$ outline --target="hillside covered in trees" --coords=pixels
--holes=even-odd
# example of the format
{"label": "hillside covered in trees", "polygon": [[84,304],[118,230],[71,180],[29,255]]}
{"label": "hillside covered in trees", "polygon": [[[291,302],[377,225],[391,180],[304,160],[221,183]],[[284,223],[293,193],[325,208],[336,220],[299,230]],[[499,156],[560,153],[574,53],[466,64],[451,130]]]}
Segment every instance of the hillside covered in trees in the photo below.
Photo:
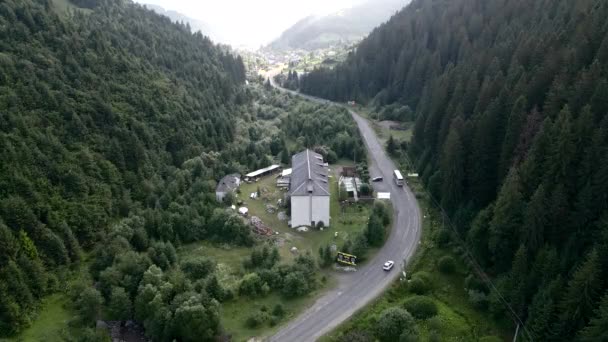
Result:
{"label": "hillside covered in trees", "polygon": [[[207,38],[131,2],[104,0],[89,14],[77,11],[65,19],[56,15],[49,0],[7,0],[0,4],[0,201],[0,335],[7,336],[22,330],[35,318],[41,297],[64,288],[71,271],[77,269],[87,255],[95,256],[91,268],[93,278],[105,286],[100,293],[88,282],[73,297],[85,325],[93,324],[103,303],[115,303],[118,308],[113,319],[135,316],[146,324],[155,315],[172,315],[178,320],[201,318],[200,331],[179,330],[165,317],[165,328],[148,332],[159,339],[171,336],[187,341],[187,335],[206,336],[217,333],[217,304],[212,297],[196,290],[175,275],[175,243],[204,239],[251,245],[250,229],[241,222],[227,219],[224,213],[216,211],[213,180],[236,167],[231,160],[240,160],[246,150],[233,149],[221,157],[215,150],[233,142],[239,105],[248,99],[241,85],[245,78],[242,60],[218,48]],[[156,306],[151,311],[137,304],[145,284],[147,300],[138,302]],[[164,292],[157,302],[149,303],[162,286]]]}
{"label": "hillside covered in trees", "polygon": [[[376,30],[351,53],[346,62],[333,69],[318,69],[301,79],[301,89],[306,93],[339,101],[354,100],[376,104],[406,107],[415,121],[414,138],[407,148],[427,187],[450,216],[468,249],[497,286],[499,292],[486,290],[478,296],[487,296],[489,312],[496,317],[515,317],[525,323],[521,338],[540,341],[605,341],[608,319],[608,116],[608,3],[604,1],[541,0],[537,1],[499,0],[420,0],[414,2]],[[501,293],[509,304],[508,309],[497,297]]]}

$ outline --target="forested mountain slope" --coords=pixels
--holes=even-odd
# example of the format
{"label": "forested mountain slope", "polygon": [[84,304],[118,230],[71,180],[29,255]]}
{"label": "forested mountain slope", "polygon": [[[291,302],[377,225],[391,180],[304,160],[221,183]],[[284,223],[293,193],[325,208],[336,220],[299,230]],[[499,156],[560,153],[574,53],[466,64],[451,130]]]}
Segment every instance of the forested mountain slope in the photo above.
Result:
{"label": "forested mountain slope", "polygon": [[310,49],[325,48],[338,43],[350,43],[359,40],[369,33],[374,27],[389,19],[394,13],[405,6],[410,1],[406,0],[372,0],[335,13],[323,16],[309,16],[299,21],[287,30],[277,39],[268,46],[274,49]]}
{"label": "forested mountain slope", "polygon": [[[96,280],[106,272],[106,289],[102,292],[105,303],[115,291],[119,299],[128,294],[127,302],[135,302],[139,281],[149,265],[157,265],[148,294],[177,281],[162,274],[175,262],[174,243],[205,239],[241,244],[251,244],[250,229],[216,211],[213,180],[227,172],[238,170],[256,150],[245,151],[246,146],[213,153],[234,140],[239,104],[247,100],[241,85],[245,80],[242,60],[217,49],[210,40],[140,6],[120,0],[104,0],[89,14],[75,13],[65,20],[55,15],[48,0],[6,0],[0,4],[0,336],[14,334],[31,322],[44,295],[64,288],[71,269],[77,268],[84,251],[95,255],[91,273]],[[142,307],[132,309],[146,325],[156,313],[185,315],[183,306],[202,315],[207,325],[199,325],[203,332],[172,330],[169,319],[163,317],[164,331],[148,331],[152,337],[166,336],[184,339],[186,335],[207,336],[217,332],[217,303],[181,284],[155,304],[154,312]],[[101,304],[99,294],[90,284],[76,292],[82,318],[87,325],[93,323]],[[262,164],[267,158],[262,153],[252,160]]]}
{"label": "forested mountain slope", "polygon": [[[303,92],[336,100],[373,101],[380,105],[397,103],[411,107],[416,117],[414,137],[408,149],[429,189],[451,216],[476,258],[493,278],[513,310],[527,324],[521,336],[539,341],[605,340],[608,304],[608,63],[608,3],[600,0],[548,0],[530,1],[508,0],[416,0],[364,40],[345,63],[332,70],[316,70],[301,80]],[[490,311],[497,316],[507,315],[504,308],[494,295],[490,295]]]}

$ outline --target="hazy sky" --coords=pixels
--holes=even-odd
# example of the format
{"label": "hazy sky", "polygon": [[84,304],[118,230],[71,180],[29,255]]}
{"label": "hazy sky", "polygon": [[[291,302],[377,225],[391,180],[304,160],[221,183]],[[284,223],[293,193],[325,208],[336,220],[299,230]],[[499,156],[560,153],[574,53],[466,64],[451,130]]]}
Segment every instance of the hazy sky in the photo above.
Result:
{"label": "hazy sky", "polygon": [[355,4],[363,2],[363,0],[219,0],[134,0],[138,2],[158,5],[168,10],[174,10],[193,18],[207,22],[210,26],[233,45],[247,45],[253,47],[258,47],[269,42],[280,35],[284,30],[299,20],[311,14],[324,14],[351,7]]}

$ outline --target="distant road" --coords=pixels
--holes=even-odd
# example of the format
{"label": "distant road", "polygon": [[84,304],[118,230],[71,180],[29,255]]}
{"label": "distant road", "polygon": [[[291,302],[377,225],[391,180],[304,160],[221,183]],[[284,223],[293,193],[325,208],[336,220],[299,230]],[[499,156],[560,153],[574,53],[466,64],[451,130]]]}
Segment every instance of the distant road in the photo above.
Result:
{"label": "distant road", "polygon": [[[318,299],[313,305],[271,337],[269,341],[292,342],[314,341],[331,331],[380,294],[399,276],[403,265],[414,254],[421,237],[421,214],[416,198],[408,187],[397,187],[393,179],[393,172],[395,165],[387,155],[382,145],[368,121],[353,111],[349,110],[357,124],[364,140],[370,159],[369,171],[371,177],[383,176],[384,181],[374,183],[374,189],[383,192],[390,192],[394,210],[393,227],[385,244],[373,258],[355,272],[337,275],[338,285]],[[271,78],[271,83],[279,90],[292,93],[318,103],[331,104],[332,102],[302,94],[278,87]],[[382,270],[382,264],[388,260],[393,260],[397,263],[392,271],[386,272]]]}

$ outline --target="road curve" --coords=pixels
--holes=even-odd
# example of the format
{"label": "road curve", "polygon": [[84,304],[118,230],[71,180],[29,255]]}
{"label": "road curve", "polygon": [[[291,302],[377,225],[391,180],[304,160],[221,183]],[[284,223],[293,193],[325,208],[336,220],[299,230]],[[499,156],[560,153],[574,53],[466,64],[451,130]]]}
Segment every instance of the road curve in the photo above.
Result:
{"label": "road curve", "polygon": [[[393,225],[391,232],[384,246],[378,251],[376,255],[356,272],[338,275],[338,285],[322,296],[309,308],[299,316],[280,329],[269,341],[288,342],[296,341],[301,342],[314,341],[332,330],[380,294],[399,276],[401,269],[414,253],[421,238],[421,212],[415,197],[407,186],[401,187],[396,186],[392,175],[395,165],[387,155],[382,145],[368,121],[350,109],[348,110],[356,122],[366,145],[370,161],[369,168],[371,177],[382,176],[385,181],[374,183],[374,190],[391,192],[391,199],[394,210]],[[278,87],[271,81],[277,89],[301,96],[309,100],[330,105],[330,101],[309,96]],[[394,260],[397,264],[391,272],[382,271],[382,264],[387,260]]]}

